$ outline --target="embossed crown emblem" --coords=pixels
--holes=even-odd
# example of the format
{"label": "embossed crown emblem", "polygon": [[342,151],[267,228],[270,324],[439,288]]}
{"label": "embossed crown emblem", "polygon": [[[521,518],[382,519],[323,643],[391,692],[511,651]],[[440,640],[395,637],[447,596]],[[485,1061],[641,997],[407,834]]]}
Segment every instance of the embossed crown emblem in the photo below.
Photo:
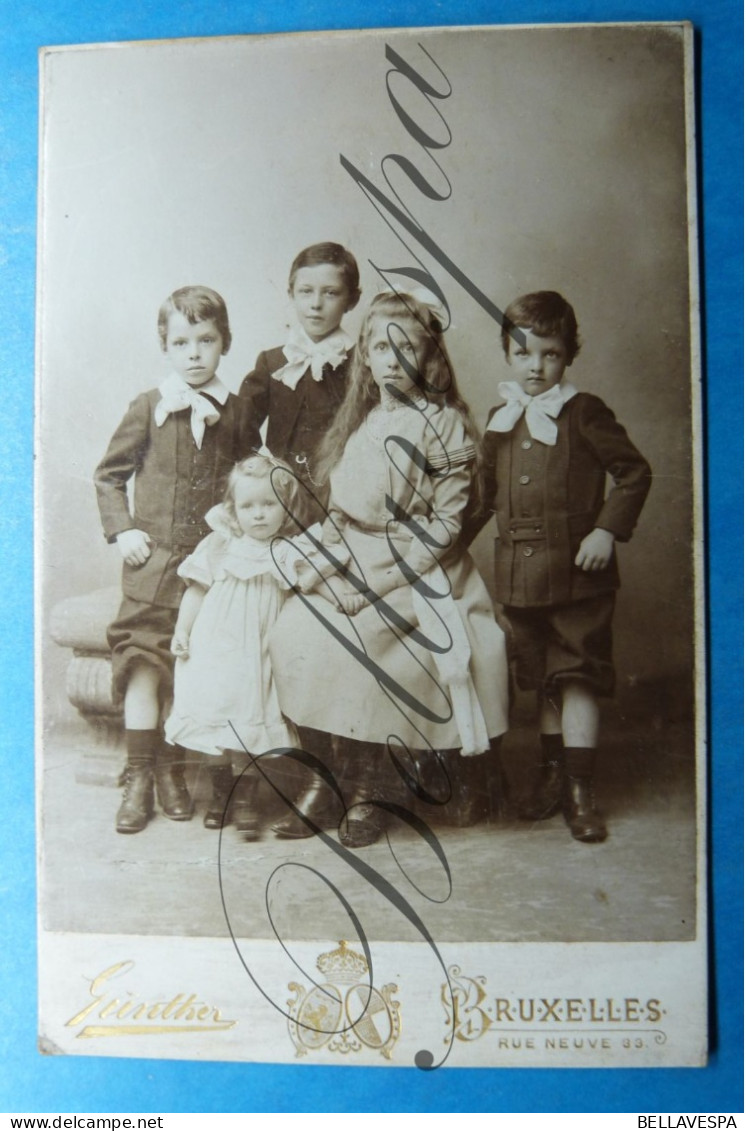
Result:
{"label": "embossed crown emblem", "polygon": [[364,956],[348,948],[345,940],[341,940],[339,947],[335,950],[321,954],[318,958],[316,964],[319,971],[333,983],[354,985],[367,977],[369,968]]}
{"label": "embossed crown emblem", "polygon": [[325,1049],[329,1052],[345,1056],[371,1050],[390,1060],[401,1031],[399,1003],[392,998],[398,987],[391,982],[378,989],[369,982],[369,963],[363,955],[349,948],[345,940],[341,940],[338,949],[323,953],[317,957],[316,964],[325,984],[316,984],[309,990],[294,981],[287,986],[294,996],[288,1000],[288,1029],[298,1057]]}

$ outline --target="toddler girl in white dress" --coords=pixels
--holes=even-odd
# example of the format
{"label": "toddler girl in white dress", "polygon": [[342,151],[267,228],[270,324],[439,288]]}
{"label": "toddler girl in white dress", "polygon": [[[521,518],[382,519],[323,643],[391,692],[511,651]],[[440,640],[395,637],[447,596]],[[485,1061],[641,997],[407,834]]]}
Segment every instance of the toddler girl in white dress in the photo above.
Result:
{"label": "toddler girl in white dress", "polygon": [[319,572],[308,565],[314,550],[306,536],[284,537],[291,529],[300,530],[298,481],[288,467],[267,454],[255,454],[237,464],[231,473],[224,502],[208,512],[206,520],[212,531],[180,567],[178,573],[188,584],[179,612],[171,647],[177,658],[173,708],[166,724],[166,740],[212,757],[213,796],[203,821],[207,828],[221,828],[232,793],[232,822],[246,834],[257,834],[258,820],[255,802],[259,776],[246,755],[298,746],[296,730],[282,714],[276,694],[268,648],[268,636],[291,587],[307,588],[318,582]]}

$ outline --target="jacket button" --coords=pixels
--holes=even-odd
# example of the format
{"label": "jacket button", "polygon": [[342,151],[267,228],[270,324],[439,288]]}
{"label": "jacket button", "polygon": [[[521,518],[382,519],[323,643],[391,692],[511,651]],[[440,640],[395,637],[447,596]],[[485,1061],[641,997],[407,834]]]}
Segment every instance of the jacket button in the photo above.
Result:
{"label": "jacket button", "polygon": [[542,527],[540,526],[536,526],[535,529],[535,533],[540,534],[542,531]]}
{"label": "jacket button", "polygon": [[523,555],[530,558],[534,553],[534,548],[530,546],[525,546],[523,549]]}
{"label": "jacket button", "polygon": [[519,477],[519,484],[526,485],[530,483],[530,477],[524,474]]}
{"label": "jacket button", "polygon": [[527,439],[524,439],[521,444],[522,450],[530,450],[533,446],[531,441]]}

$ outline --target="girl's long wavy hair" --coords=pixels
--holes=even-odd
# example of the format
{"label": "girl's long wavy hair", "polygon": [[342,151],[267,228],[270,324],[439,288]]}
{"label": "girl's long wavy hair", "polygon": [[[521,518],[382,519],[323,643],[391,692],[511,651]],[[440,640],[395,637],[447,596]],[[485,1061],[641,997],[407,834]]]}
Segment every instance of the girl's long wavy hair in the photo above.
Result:
{"label": "girl's long wavy hair", "polygon": [[363,321],[353,358],[348,388],[340,409],[319,448],[316,470],[319,484],[328,484],[330,474],[339,461],[349,438],[361,425],[372,409],[380,403],[380,392],[374,380],[367,361],[368,348],[375,319],[385,320],[389,326],[395,326],[412,341],[424,338],[426,343],[423,362],[419,371],[412,375],[418,389],[430,402],[455,408],[462,418],[467,434],[479,451],[479,435],[468,406],[460,394],[450,359],[443,340],[442,327],[436,315],[417,299],[408,294],[383,293],[375,297]]}

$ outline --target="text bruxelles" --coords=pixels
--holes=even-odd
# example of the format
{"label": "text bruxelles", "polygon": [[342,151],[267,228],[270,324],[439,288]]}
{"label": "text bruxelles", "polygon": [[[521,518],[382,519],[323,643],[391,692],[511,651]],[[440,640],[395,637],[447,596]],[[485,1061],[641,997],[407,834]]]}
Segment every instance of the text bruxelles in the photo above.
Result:
{"label": "text bruxelles", "polygon": [[480,1009],[492,1015],[493,1023],[527,1023],[531,1022],[550,1023],[572,1023],[585,1022],[609,1024],[620,1023],[657,1023],[665,1013],[658,999],[641,1000],[635,997],[615,998],[494,998],[489,1008],[482,1005]]}

